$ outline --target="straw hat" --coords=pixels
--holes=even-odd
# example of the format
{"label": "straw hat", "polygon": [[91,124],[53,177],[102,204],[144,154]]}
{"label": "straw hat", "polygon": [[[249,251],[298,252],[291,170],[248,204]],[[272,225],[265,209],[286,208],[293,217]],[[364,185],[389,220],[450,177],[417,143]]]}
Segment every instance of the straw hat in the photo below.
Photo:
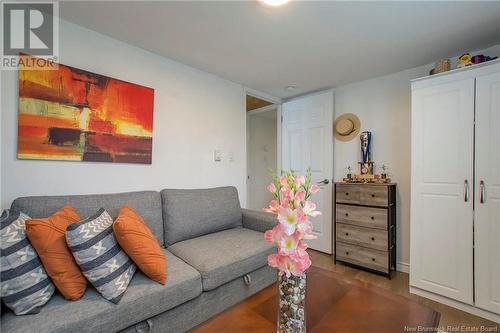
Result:
{"label": "straw hat", "polygon": [[361,127],[361,123],[359,119],[355,114],[350,113],[346,113],[339,116],[335,121],[334,129],[335,135],[337,140],[344,141],[349,141],[358,135]]}

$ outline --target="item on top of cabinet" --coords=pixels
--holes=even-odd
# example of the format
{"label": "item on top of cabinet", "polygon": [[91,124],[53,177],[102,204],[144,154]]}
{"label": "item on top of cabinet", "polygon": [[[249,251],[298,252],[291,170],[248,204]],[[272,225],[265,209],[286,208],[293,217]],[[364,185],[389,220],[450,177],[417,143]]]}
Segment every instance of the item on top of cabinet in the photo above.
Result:
{"label": "item on top of cabinet", "polygon": [[361,127],[361,123],[359,119],[355,114],[350,113],[346,113],[339,116],[335,121],[334,130],[336,139],[340,141],[344,141],[346,142],[351,140],[358,135]]}
{"label": "item on top of cabinet", "polygon": [[451,68],[451,64],[450,59],[441,59],[436,63],[433,74],[441,73],[449,71]]}
{"label": "item on top of cabinet", "polygon": [[499,56],[492,57],[488,56],[485,57],[485,62],[491,61],[497,59],[498,59]]}
{"label": "item on top of cabinet", "polygon": [[[371,158],[371,151],[372,133],[369,131],[365,131],[360,134],[361,153],[362,157],[362,161],[357,163],[361,164],[360,165],[360,173],[362,177],[366,175],[366,176],[373,176],[374,164]],[[374,177],[367,177],[372,178]]]}
{"label": "item on top of cabinet", "polygon": [[468,53],[466,53],[464,54],[458,58],[458,63],[457,68],[462,68],[464,67],[473,65],[471,55]]}
{"label": "item on top of cabinet", "polygon": [[485,62],[485,56],[481,54],[473,56],[471,60],[473,64],[477,64]]}

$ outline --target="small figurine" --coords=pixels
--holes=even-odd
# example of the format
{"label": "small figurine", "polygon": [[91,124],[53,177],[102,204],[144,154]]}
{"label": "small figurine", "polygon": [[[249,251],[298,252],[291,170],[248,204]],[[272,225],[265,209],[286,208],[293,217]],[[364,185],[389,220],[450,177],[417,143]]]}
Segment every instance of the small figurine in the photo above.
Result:
{"label": "small figurine", "polygon": [[352,179],[351,167],[350,164],[347,168],[348,172],[347,173],[346,178],[350,180]]}
{"label": "small figurine", "polygon": [[382,171],[381,175],[381,179],[387,179],[387,172],[388,168],[384,163],[381,167]]}
{"label": "small figurine", "polygon": [[468,53],[466,53],[464,54],[458,58],[458,63],[457,68],[462,68],[464,67],[473,65],[471,55]]}

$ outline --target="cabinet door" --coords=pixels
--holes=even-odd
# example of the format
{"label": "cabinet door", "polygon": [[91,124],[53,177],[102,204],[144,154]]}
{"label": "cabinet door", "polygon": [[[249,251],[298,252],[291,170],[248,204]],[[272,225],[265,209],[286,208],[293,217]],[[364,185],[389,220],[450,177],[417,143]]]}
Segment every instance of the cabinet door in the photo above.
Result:
{"label": "cabinet door", "polygon": [[410,285],[469,304],[473,304],[473,149],[474,127],[474,79],[464,79],[412,90],[412,175]]}
{"label": "cabinet door", "polygon": [[500,314],[500,72],[476,78],[476,169],[475,214],[475,287],[476,295],[475,299],[477,307]]}

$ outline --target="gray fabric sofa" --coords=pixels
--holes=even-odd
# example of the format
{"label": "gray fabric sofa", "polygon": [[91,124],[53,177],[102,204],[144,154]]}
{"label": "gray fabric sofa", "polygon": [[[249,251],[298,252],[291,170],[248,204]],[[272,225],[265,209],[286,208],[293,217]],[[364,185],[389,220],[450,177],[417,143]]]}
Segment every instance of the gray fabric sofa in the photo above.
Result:
{"label": "gray fabric sofa", "polygon": [[68,203],[75,207],[82,218],[92,214],[103,206],[115,219],[121,206],[127,204],[136,210],[144,219],[165,249],[167,264],[167,284],[164,286],[150,280],[139,271],[135,275],[121,301],[116,305],[102,298],[90,285],[81,300],[70,302],[57,293],[36,315],[15,316],[12,312],[5,312],[1,318],[1,331],[5,333],[50,332],[184,332],[275,282],[277,272],[267,266],[267,255],[273,252],[274,248],[263,240],[263,232],[274,225],[275,217],[271,214],[241,209],[236,188],[231,186],[211,189],[189,190],[165,189],[160,192],[152,191],[96,195],[25,197],[16,199],[12,204],[12,209],[20,210],[32,217],[44,217],[50,215]]}

